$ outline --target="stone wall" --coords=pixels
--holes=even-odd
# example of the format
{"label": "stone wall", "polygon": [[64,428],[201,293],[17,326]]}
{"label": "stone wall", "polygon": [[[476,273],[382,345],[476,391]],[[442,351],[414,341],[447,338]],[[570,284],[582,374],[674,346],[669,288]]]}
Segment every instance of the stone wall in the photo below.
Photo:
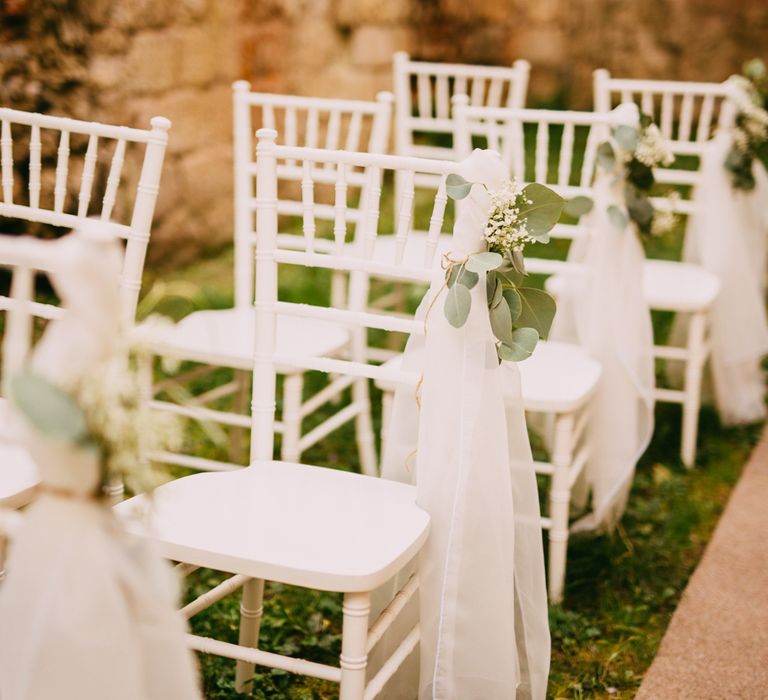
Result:
{"label": "stone wall", "polygon": [[191,258],[232,238],[231,81],[247,77],[258,90],[372,98],[378,90],[391,88],[391,54],[404,48],[417,57],[433,60],[507,64],[524,57],[533,63],[529,104],[590,107],[592,70],[601,65],[622,76],[720,81],[763,49],[768,30],[767,0],[410,0],[0,0],[0,103],[14,107],[143,127],[154,114],[164,115],[173,123],[150,252],[152,264],[168,264]]}

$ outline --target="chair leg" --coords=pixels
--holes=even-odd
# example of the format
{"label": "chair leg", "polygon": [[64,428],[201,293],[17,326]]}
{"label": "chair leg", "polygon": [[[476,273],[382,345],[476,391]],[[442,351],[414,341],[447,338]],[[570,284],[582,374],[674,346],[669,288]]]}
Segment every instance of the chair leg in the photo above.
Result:
{"label": "chair leg", "polygon": [[574,418],[573,414],[563,414],[556,417],[554,431],[552,454],[552,462],[554,470],[549,495],[549,505],[551,524],[549,532],[548,575],[549,596],[552,603],[562,602],[566,568],[569,533],[569,515],[571,494],[570,479],[570,469],[572,462],[574,449],[573,442]]}
{"label": "chair leg", "polygon": [[371,405],[368,379],[359,379],[352,387],[353,400],[360,408],[355,419],[355,425],[356,437],[362,474],[375,477],[378,473],[378,469],[375,442],[371,412]]}
{"label": "chair leg", "polygon": [[696,448],[701,397],[701,390],[703,375],[706,359],[706,352],[705,348],[707,319],[705,313],[697,313],[692,315],[689,323],[687,344],[688,356],[685,369],[684,388],[684,399],[682,413],[681,459],[684,465],[689,468],[693,467],[696,459]]}
{"label": "chair leg", "polygon": [[[243,585],[240,613],[239,645],[250,648],[257,648],[263,609],[264,579],[251,579]],[[252,680],[254,673],[254,665],[244,661],[237,661],[235,683],[235,690],[243,693]]]}
{"label": "chair leg", "polygon": [[301,457],[299,443],[301,436],[301,414],[303,387],[303,373],[287,374],[284,379],[283,394],[283,408],[282,421],[283,425],[281,457],[285,462],[298,462]]}
{"label": "chair leg", "polygon": [[370,609],[370,593],[345,593],[343,609],[342,648],[340,661],[341,671],[340,700],[363,700],[366,681],[368,624]]}
{"label": "chair leg", "polygon": [[[234,397],[233,411],[239,415],[246,415],[249,409],[250,393],[250,384],[251,372],[242,370],[235,370],[235,380],[237,387]],[[233,427],[230,432],[229,453],[230,460],[234,463],[240,463],[246,453],[245,440],[246,442],[246,429],[239,427]]]}

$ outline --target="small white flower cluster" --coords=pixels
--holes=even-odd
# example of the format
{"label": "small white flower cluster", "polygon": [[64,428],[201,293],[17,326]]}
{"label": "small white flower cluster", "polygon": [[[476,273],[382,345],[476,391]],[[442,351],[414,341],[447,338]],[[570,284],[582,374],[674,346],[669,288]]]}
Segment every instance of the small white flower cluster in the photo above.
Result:
{"label": "small white flower cluster", "polygon": [[637,146],[633,154],[634,158],[641,163],[651,168],[660,165],[667,166],[671,165],[674,160],[674,154],[670,151],[665,139],[655,124],[651,124],[641,130]]}
{"label": "small white flower cluster", "polygon": [[180,447],[182,435],[179,423],[173,415],[151,413],[146,403],[142,401],[141,388],[138,372],[126,363],[127,354],[116,353],[111,359],[96,367],[82,380],[75,392],[75,399],[85,415],[91,437],[100,450],[105,481],[119,476],[133,492],[146,492],[159,485],[161,480],[158,474],[142,456],[142,451],[172,449]]}
{"label": "small white flower cluster", "polygon": [[756,145],[768,140],[768,112],[761,107],[759,95],[755,87],[748,79],[741,76],[734,77],[739,89],[734,92],[734,99],[738,112],[737,126],[733,130],[734,145],[740,150],[749,151],[752,145]]}
{"label": "small white flower cluster", "polygon": [[491,204],[484,233],[484,237],[488,244],[489,250],[503,255],[512,253],[512,251],[522,252],[526,244],[536,242],[534,238],[528,232],[526,219],[520,217],[520,200],[523,196],[521,187],[514,181],[509,181],[502,189],[490,192]]}

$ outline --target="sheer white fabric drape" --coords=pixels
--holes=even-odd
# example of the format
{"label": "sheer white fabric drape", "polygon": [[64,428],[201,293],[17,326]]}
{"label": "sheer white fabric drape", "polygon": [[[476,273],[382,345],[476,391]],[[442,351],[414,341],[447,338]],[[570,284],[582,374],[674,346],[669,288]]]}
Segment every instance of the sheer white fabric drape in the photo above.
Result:
{"label": "sheer white fabric drape", "polygon": [[[420,564],[421,667],[419,685],[419,699],[458,700],[481,698],[487,700],[544,699],[550,654],[541,531],[536,483],[521,399],[518,370],[515,364],[498,365],[488,315],[484,275],[472,290],[472,310],[463,328],[453,329],[443,317],[444,279],[442,270],[436,269],[434,279],[416,315],[426,321],[426,338],[411,338],[405,350],[404,368],[423,374],[418,408],[412,385],[396,391],[382,469],[384,477],[416,482],[419,504],[431,514],[430,537]],[[460,208],[449,255],[456,261],[483,249],[482,235],[491,203],[485,190],[477,184]],[[468,180],[498,190],[509,177],[496,152],[476,151],[456,168]]]}
{"label": "sheer white fabric drape", "polygon": [[[701,180],[694,194],[694,211],[687,231],[684,252],[684,261],[699,264],[716,275],[721,283],[720,292],[709,314],[711,347],[710,362],[714,399],[722,421],[727,424],[749,423],[761,420],[766,416],[764,375],[760,367],[761,359],[768,351],[768,325],[765,308],[765,286],[768,227],[768,176],[759,161],[754,164],[756,188],[748,192],[733,189],[724,163],[732,141],[730,133],[720,132],[707,146],[701,161]],[[678,318],[672,334],[676,340],[684,338],[685,318]]]}
{"label": "sheer white fabric drape", "polygon": [[[590,414],[586,434],[589,455],[588,462],[572,493],[572,502],[576,509],[583,508],[591,494],[591,512],[574,524],[574,530],[610,529],[623,514],[637,462],[647,447],[653,432],[654,416],[654,387],[653,334],[649,307],[645,301],[642,288],[643,251],[633,222],[620,231],[610,220],[606,210],[612,203],[623,208],[623,181],[613,182],[613,175],[597,170],[593,210],[581,220],[590,235],[574,241],[569,252],[569,260],[579,266],[578,271],[565,276],[562,292],[558,293],[558,309],[551,335],[552,339],[576,343],[585,348],[602,366],[601,380],[588,408]],[[627,124],[637,126],[638,114],[635,105],[623,105],[613,111]]]}
{"label": "sheer white fabric drape", "polygon": [[[45,489],[24,514],[19,529],[13,533],[7,580],[0,589],[0,696],[4,700],[47,700],[54,698],[85,700],[195,700],[199,698],[194,660],[185,645],[184,626],[174,607],[177,587],[167,563],[125,534],[107,506],[91,498],[100,478],[100,466],[96,457],[74,446],[46,439],[35,433],[18,418],[21,439],[37,463]],[[31,369],[65,389],[70,389],[91,366],[110,356],[119,335],[120,303],[117,285],[122,260],[118,243],[74,233],[56,244],[66,269],[53,282],[69,312],[60,320],[52,322],[34,352]]]}

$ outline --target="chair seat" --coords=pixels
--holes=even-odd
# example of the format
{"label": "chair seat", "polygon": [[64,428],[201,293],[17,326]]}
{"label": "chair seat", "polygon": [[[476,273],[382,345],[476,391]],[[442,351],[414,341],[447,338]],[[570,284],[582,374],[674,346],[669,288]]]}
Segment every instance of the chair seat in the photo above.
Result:
{"label": "chair seat", "polygon": [[[602,371],[599,363],[589,357],[585,351],[576,345],[554,342],[540,342],[530,358],[518,364],[521,380],[522,399],[526,410],[536,412],[569,412],[580,408],[589,398],[596,387]],[[505,387],[511,393],[513,389],[511,382],[513,375],[508,365],[502,364],[502,375]],[[397,381],[377,380],[376,385],[383,390],[393,392],[397,385]],[[384,365],[394,370],[399,370],[402,362],[402,355],[397,355]]]}
{"label": "chair seat", "polygon": [[716,298],[720,288],[720,283],[718,277],[700,266],[694,264],[660,260],[646,260],[643,267],[643,282],[644,294],[651,309],[685,312],[703,311],[709,308]]}
{"label": "chair seat", "polygon": [[[656,260],[646,260],[643,265],[643,285],[644,295],[650,308],[656,310],[683,312],[694,312],[707,310],[716,298],[720,287],[720,282],[714,274],[697,265],[672,261]],[[556,297],[562,292],[566,279],[564,275],[554,275],[546,280],[546,289]]]}
{"label": "chair seat", "polygon": [[15,509],[26,505],[31,501],[39,481],[38,470],[25,448],[11,443],[13,429],[10,425],[10,420],[8,402],[0,398],[0,508]]}
{"label": "chair seat", "polygon": [[547,341],[538,343],[531,357],[518,364],[520,372],[522,393],[524,406],[527,411],[555,413],[570,412],[583,406],[591,396],[596,388],[602,372],[601,364],[590,357],[584,349],[574,344]]}
{"label": "chair seat", "polygon": [[[177,561],[311,588],[343,592],[370,591],[390,578],[417,554],[427,537],[429,516],[415,504],[416,488],[404,484],[331,469],[281,462],[265,462],[231,472],[203,473],[171,481],[157,489],[151,502],[142,496],[125,501],[114,508],[133,533],[154,539],[164,557]],[[141,516],[147,507],[150,511],[148,528]]]}
{"label": "chair seat", "polygon": [[[137,332],[158,355],[232,368],[248,370],[253,368],[254,335],[253,309],[249,308],[232,308],[221,310],[207,310],[192,313],[174,325],[155,327],[141,326]],[[278,316],[276,338],[277,352],[294,353],[298,347],[306,354],[312,356],[325,356],[338,354],[349,341],[349,332],[339,325],[314,319]]]}

